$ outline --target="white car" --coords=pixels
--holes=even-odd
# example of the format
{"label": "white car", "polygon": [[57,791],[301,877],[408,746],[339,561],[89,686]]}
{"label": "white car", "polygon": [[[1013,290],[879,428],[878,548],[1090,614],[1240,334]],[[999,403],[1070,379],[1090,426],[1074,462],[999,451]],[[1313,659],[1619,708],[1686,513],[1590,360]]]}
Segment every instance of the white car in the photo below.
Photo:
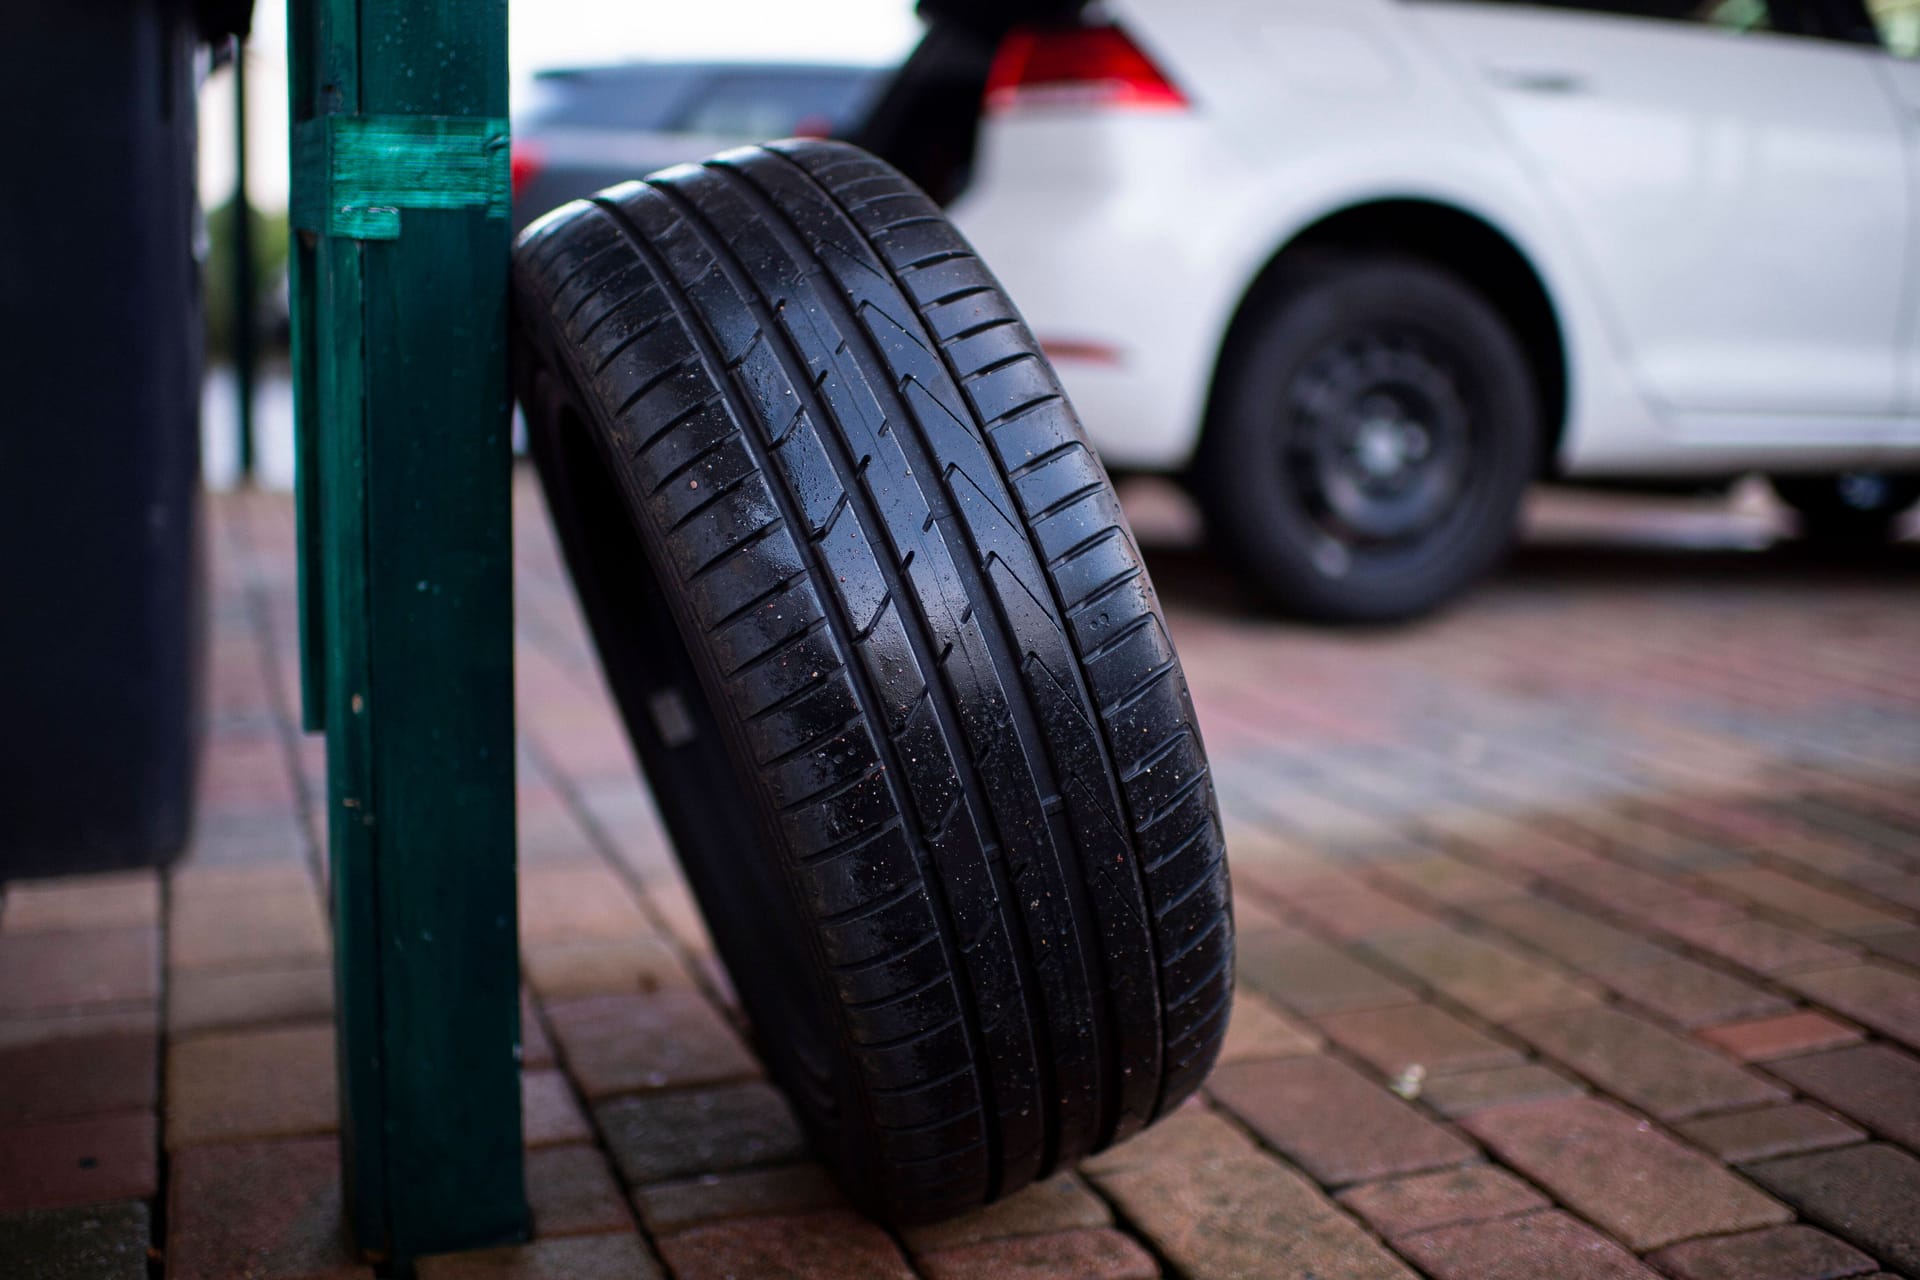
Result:
{"label": "white car", "polygon": [[1814,534],[1878,534],[1920,494],[1920,65],[1902,57],[1920,34],[1918,0],[1518,3],[1463,0],[1107,0],[1050,25],[945,34],[936,0],[933,31],[879,110],[896,118],[918,85],[954,84],[969,64],[988,68],[976,137],[952,129],[928,155],[926,92],[916,134],[876,125],[872,142],[932,188],[1007,286],[1051,356],[1108,467],[1187,475],[1216,534],[1255,582],[1297,611],[1338,620],[1406,617],[1456,594],[1494,564],[1511,538],[1523,489],[1535,476],[1702,483],[1765,472]]}

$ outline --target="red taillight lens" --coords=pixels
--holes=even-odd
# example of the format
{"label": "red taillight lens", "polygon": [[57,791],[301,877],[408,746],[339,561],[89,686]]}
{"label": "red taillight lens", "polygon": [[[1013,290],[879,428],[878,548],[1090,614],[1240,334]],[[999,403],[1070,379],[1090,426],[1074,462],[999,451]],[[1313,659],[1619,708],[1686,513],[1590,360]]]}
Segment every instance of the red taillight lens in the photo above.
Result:
{"label": "red taillight lens", "polygon": [[510,181],[512,194],[516,199],[521,196],[526,186],[539,172],[544,165],[544,157],[536,146],[516,140],[512,143],[510,153]]}
{"label": "red taillight lens", "polygon": [[990,110],[1002,110],[1017,104],[1050,103],[1146,108],[1179,108],[1187,105],[1186,97],[1124,32],[1114,25],[1065,28],[1016,28],[1001,42],[989,75],[984,104]]}

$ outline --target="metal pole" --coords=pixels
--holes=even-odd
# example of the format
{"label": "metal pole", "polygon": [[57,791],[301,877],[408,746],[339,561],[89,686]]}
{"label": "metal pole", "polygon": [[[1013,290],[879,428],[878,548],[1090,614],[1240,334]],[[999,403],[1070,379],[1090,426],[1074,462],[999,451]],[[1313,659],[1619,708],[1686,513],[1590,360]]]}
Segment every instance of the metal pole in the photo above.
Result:
{"label": "metal pole", "polygon": [[505,0],[290,0],[294,197],[293,310],[305,722],[326,730],[343,1174],[353,1233],[361,1252],[405,1276],[418,1256],[523,1238],[528,1228],[520,1121],[507,334],[508,187]]}
{"label": "metal pole", "polygon": [[237,480],[241,485],[250,484],[255,470],[253,408],[256,363],[256,285],[247,164],[248,143],[246,69],[247,46],[244,38],[235,38],[233,61],[235,137],[235,181],[231,203],[232,220],[233,348],[237,409]]}

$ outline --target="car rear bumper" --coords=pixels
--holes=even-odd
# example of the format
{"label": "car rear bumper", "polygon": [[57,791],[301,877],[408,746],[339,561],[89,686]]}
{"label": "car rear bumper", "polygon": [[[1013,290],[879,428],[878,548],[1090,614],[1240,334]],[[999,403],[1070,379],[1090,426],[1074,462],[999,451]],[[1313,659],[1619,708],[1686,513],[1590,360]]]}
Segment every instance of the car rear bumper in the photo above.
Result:
{"label": "car rear bumper", "polygon": [[1232,161],[1216,152],[1201,122],[1187,113],[1163,111],[1105,112],[1032,108],[984,123],[975,181],[952,208],[953,217],[995,271],[1047,349],[1094,443],[1109,465],[1162,470],[1180,468],[1193,452],[1225,323],[1248,277],[1240,237],[1233,234],[1231,201],[1216,198],[1231,185]]}

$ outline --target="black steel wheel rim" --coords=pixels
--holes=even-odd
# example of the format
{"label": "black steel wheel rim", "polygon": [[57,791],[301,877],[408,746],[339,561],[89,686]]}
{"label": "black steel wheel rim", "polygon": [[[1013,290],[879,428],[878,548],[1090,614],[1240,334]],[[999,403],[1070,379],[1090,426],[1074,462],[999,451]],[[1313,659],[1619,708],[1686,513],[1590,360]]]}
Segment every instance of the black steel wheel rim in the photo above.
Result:
{"label": "black steel wheel rim", "polygon": [[1477,428],[1458,359],[1425,335],[1376,327],[1325,344],[1298,368],[1285,388],[1281,428],[1281,462],[1287,495],[1313,528],[1315,562],[1331,576],[1341,576],[1355,554],[1390,552],[1420,545],[1459,510],[1486,434]]}

